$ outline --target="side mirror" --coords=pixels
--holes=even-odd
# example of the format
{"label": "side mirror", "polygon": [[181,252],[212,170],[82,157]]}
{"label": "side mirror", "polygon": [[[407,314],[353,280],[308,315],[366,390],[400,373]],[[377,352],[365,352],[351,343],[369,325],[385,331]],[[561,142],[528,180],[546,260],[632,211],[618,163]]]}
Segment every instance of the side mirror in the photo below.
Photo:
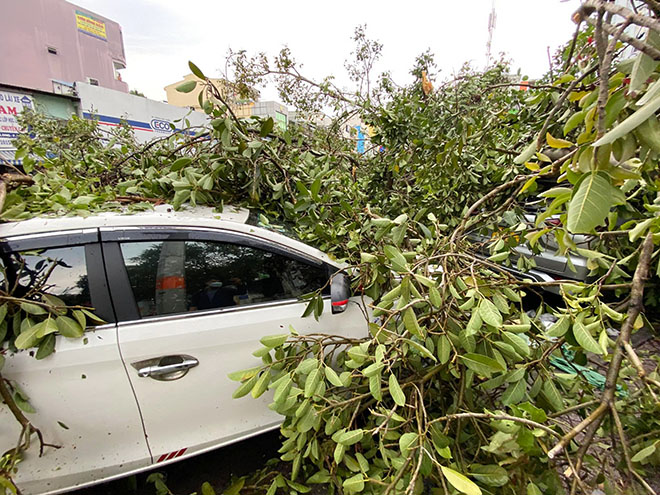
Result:
{"label": "side mirror", "polygon": [[336,273],[332,276],[331,283],[331,302],[332,314],[336,314],[344,312],[347,308],[350,296],[350,278],[345,272],[341,271]]}

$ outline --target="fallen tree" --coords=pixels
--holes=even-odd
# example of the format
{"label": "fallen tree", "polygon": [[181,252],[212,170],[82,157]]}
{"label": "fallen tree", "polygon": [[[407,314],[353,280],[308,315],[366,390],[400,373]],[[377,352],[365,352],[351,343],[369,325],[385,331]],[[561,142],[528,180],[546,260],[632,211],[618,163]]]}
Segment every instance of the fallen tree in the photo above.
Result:
{"label": "fallen tree", "polygon": [[[640,357],[631,342],[631,333],[647,325],[658,302],[651,270],[658,261],[658,139],[657,3],[648,0],[628,9],[606,2],[584,2],[574,20],[588,25],[556,56],[563,73],[529,85],[525,93],[512,86],[506,63],[478,73],[467,67],[455,78],[432,90],[421,82],[432,73],[432,58],[425,53],[413,69],[419,81],[401,89],[384,75],[376,87],[356,69],[363,93],[342,94],[327,81],[317,84],[303,77],[287,50],[271,63],[264,57],[235,56],[238,81],[246,87],[274,74],[294,103],[310,86],[319,99],[310,109],[335,101],[339,110],[360,113],[374,130],[371,152],[358,154],[330,128],[277,130],[272,119],[238,120],[217,90],[195,65],[190,67],[209,87],[211,98],[202,102],[211,119],[209,127],[191,138],[176,136],[139,148],[125,132],[103,137],[92,122],[52,123],[36,115],[26,117],[33,134],[21,138],[17,153],[33,183],[8,190],[1,219],[18,220],[37,214],[82,213],[122,207],[144,208],[157,201],[171,201],[176,209],[185,204],[245,205],[262,212],[264,224],[287,222],[302,239],[346,260],[353,267],[354,289],[373,299],[374,318],[362,343],[347,348],[331,336],[282,335],[260,350],[264,366],[236,373],[236,397],[274,392],[273,407],[284,416],[282,459],[291,462],[291,475],[267,478],[262,490],[272,495],[279,489],[307,492],[311,483],[326,484],[333,492],[418,493],[430,487],[444,493],[590,493],[596,485],[611,493],[629,490],[656,493],[648,476],[659,462],[658,363]],[[4,287],[4,316],[4,340],[10,348],[38,347],[37,358],[52,352],[56,331],[40,338],[34,327],[80,309],[62,307],[38,290],[21,299]],[[562,255],[578,254],[589,259],[590,281],[564,280],[543,283],[516,280],[505,267],[532,268],[534,259],[516,254],[515,248],[525,242],[535,254],[550,237]],[[0,480],[9,488],[16,457],[38,430],[18,411],[25,433],[16,450],[7,455]],[[357,32],[358,59],[368,71],[380,49]],[[581,370],[586,363],[604,369],[605,381],[599,389]],[[633,24],[649,30],[643,39],[631,38],[625,29]],[[535,224],[523,220],[529,202],[537,202]],[[543,287],[556,286],[562,298],[545,301]],[[540,295],[533,312],[523,302],[529,293]],[[473,232],[486,232],[487,242],[475,247]],[[559,371],[552,363],[562,358],[573,372]],[[3,393],[3,399],[12,408],[12,393]],[[575,241],[577,235],[589,235],[587,244]],[[540,316],[552,314],[551,326]]]}

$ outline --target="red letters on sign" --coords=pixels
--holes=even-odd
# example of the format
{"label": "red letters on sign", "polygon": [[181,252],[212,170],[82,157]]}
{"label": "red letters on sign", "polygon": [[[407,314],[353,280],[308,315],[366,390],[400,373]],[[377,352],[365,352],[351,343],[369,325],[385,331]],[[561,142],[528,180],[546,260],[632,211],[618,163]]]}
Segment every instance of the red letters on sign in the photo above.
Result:
{"label": "red letters on sign", "polygon": [[7,107],[0,105],[0,114],[8,114],[17,115],[17,108],[15,107],[11,107],[7,106]]}

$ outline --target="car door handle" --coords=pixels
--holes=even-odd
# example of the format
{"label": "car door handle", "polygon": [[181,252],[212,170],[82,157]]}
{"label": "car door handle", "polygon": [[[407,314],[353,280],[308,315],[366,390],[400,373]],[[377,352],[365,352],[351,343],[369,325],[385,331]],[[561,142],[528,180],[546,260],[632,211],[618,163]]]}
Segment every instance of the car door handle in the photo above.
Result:
{"label": "car door handle", "polygon": [[139,377],[149,377],[154,379],[163,381],[174,380],[181,378],[187,374],[190,369],[199,365],[199,361],[195,358],[187,355],[175,355],[171,356],[164,356],[143,361],[132,363],[133,367],[136,368]]}

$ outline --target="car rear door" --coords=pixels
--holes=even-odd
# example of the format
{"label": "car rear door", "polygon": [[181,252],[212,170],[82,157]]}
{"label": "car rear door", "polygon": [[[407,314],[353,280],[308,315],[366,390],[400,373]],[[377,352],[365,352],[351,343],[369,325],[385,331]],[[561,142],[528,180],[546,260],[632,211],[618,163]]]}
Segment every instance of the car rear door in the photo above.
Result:
{"label": "car rear door", "polygon": [[276,427],[282,419],[267,408],[268,397],[231,399],[238,383],[228,380],[228,373],[260,364],[261,360],[252,355],[263,336],[288,332],[290,324],[299,332],[329,332],[357,336],[366,334],[367,325],[357,305],[352,303],[344,314],[330,315],[330,295],[326,298],[326,310],[318,322],[311,318],[300,318],[306,305],[295,297],[321,287],[327,282],[331,270],[324,263],[271,243],[232,233],[159,228],[145,229],[101,230],[107,264],[113,267],[109,282],[115,301],[121,299],[117,312],[121,352],[142,411],[149,443],[155,462],[165,462],[211,449]]}
{"label": "car rear door", "polygon": [[[60,448],[47,447],[40,458],[36,437],[19,465],[17,481],[23,493],[48,493],[114,477],[150,465],[151,459],[135,398],[119,353],[115,320],[106,280],[97,229],[85,229],[64,234],[25,236],[6,240],[1,245],[7,283],[13,285],[18,278],[18,290],[32,288],[36,281],[47,273],[46,292],[59,297],[68,305],[95,307],[95,313],[108,323],[89,328],[83,338],[71,339],[57,336],[55,346],[55,352],[40,360],[35,359],[33,350],[14,353],[5,352],[6,362],[2,372],[11,387],[26,396],[35,412],[26,415],[42,432],[45,441]],[[6,407],[0,407],[0,453],[16,446],[21,428]]]}

